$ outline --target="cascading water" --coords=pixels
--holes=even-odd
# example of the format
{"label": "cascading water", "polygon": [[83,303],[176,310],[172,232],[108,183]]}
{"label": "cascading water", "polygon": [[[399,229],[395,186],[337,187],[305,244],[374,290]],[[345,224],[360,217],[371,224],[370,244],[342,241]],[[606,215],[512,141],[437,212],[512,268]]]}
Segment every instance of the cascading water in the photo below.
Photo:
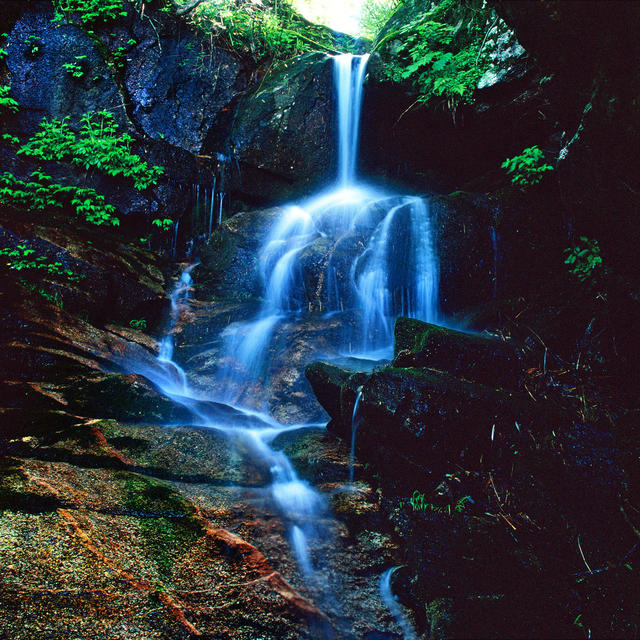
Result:
{"label": "cascading water", "polygon": [[352,185],[355,181],[357,162],[357,156],[364,77],[369,55],[354,56],[349,53],[334,57],[336,93],[338,102],[338,182],[343,188]]}
{"label": "cascading water", "polygon": [[[285,207],[282,218],[275,224],[260,253],[260,265],[265,293],[261,310],[253,321],[232,325],[226,332],[226,353],[235,366],[225,372],[225,401],[238,399],[238,391],[260,378],[263,385],[268,383],[267,353],[272,337],[281,325],[292,320],[310,305],[303,282],[300,255],[320,239],[329,240],[333,247],[327,258],[324,278],[326,294],[317,304],[328,315],[348,311],[359,314],[355,327],[334,346],[337,353],[373,360],[391,357],[394,319],[401,314],[431,322],[438,322],[438,270],[428,205],[420,197],[396,196],[357,180],[358,143],[364,79],[368,57],[343,54],[334,57],[334,73],[337,101],[338,139],[338,176],[333,188],[309,200]],[[347,277],[339,278],[334,254],[339,252],[340,244],[351,240],[366,245],[365,251],[351,256]]]}
{"label": "cascading water", "polygon": [[[195,424],[223,431],[240,448],[270,470],[269,497],[286,526],[287,536],[301,571],[311,589],[326,590],[326,581],[320,577],[317,541],[329,537],[321,522],[329,511],[325,500],[307,481],[301,479],[285,454],[272,446],[276,437],[285,431],[313,425],[284,425],[262,411],[269,393],[269,373],[274,336],[286,326],[299,326],[309,314],[307,309],[317,303],[317,317],[334,321],[343,317],[350,319],[331,346],[335,358],[350,353],[373,360],[391,355],[394,318],[401,314],[433,322],[438,319],[438,270],[428,205],[421,198],[390,193],[357,180],[357,154],[361,105],[367,57],[347,54],[334,57],[338,120],[338,177],[333,187],[311,199],[287,207],[270,232],[259,253],[264,292],[260,308],[250,321],[232,323],[223,331],[222,364],[214,375],[216,392],[214,400],[192,387],[184,370],[173,361],[173,332],[180,316],[188,308],[192,265],[186,268],[171,295],[171,328],[162,342],[157,363],[129,363],[129,368],[148,377],[166,394],[191,412]],[[321,245],[326,249],[321,261],[324,271],[318,279],[319,301],[311,301],[304,278],[303,255]],[[355,438],[359,422],[360,391],[353,414],[349,478],[353,482]],[[206,205],[208,228],[212,228],[216,184]],[[383,579],[382,598],[387,601],[386,583]],[[193,197],[198,201],[198,188]]]}

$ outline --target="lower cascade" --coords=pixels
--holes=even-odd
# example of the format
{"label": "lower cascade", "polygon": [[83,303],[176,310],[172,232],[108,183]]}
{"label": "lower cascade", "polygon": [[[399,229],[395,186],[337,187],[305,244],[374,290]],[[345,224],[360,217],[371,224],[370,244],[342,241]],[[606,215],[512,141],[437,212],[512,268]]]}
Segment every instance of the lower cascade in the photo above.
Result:
{"label": "lower cascade", "polygon": [[[333,570],[323,551],[335,535],[324,522],[331,517],[325,496],[298,475],[289,457],[273,443],[285,433],[322,427],[326,420],[316,407],[300,422],[280,421],[269,412],[270,372],[275,362],[285,368],[292,354],[290,347],[273,346],[279,332],[298,328],[304,333],[307,320],[331,324],[333,328],[312,353],[337,361],[348,359],[366,370],[392,357],[394,319],[401,315],[432,322],[438,322],[438,266],[428,203],[420,197],[394,194],[356,179],[360,108],[367,57],[345,54],[334,57],[338,112],[338,179],[333,187],[306,200],[285,206],[259,250],[259,265],[264,291],[258,311],[246,321],[230,323],[224,330],[210,390],[190,383],[189,368],[175,363],[173,334],[183,315],[189,312],[194,262],[185,268],[171,294],[171,319],[155,363],[126,362],[128,370],[146,376],[176,403],[189,410],[195,425],[222,432],[243,456],[268,469],[271,482],[264,497],[281,518],[288,531],[287,538],[307,587],[320,606],[339,613],[343,607],[332,591],[330,574]],[[380,597],[407,638],[414,637],[390,591],[390,569],[382,577]],[[324,258],[313,291],[305,280],[304,259],[320,248]],[[359,418],[356,404],[353,415],[348,491],[358,491],[354,481],[354,447]],[[302,369],[307,362],[294,362],[291,366]]]}

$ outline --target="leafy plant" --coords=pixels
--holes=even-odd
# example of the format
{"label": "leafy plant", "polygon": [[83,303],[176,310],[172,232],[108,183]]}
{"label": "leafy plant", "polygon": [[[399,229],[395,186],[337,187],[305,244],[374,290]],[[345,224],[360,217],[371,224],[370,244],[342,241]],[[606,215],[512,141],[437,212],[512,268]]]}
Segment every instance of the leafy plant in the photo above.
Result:
{"label": "leafy plant", "polygon": [[162,167],[149,165],[131,150],[132,137],[126,133],[118,133],[118,126],[112,113],[104,111],[85,113],[81,118],[81,127],[78,133],[72,130],[66,118],[62,120],[41,121],[40,130],[17,152],[46,161],[69,159],[72,163],[88,169],[94,168],[111,176],[131,179],[136,189],[143,190],[156,183],[163,171]]}
{"label": "leafy plant", "polygon": [[566,255],[564,263],[568,265],[569,272],[583,282],[590,278],[593,278],[600,270],[603,262],[600,253],[600,249],[597,240],[581,236],[579,245],[563,250]]}
{"label": "leafy plant", "polygon": [[62,65],[66,72],[73,76],[75,78],[79,78],[83,76],[84,72],[82,66],[82,60],[86,58],[86,55],[81,55],[79,56],[75,56],[75,62],[65,63]]}
{"label": "leafy plant", "polygon": [[139,319],[134,319],[130,320],[129,325],[132,328],[138,330],[145,330],[147,327],[147,322],[145,318],[137,318]]}
{"label": "leafy plant", "polygon": [[152,225],[158,227],[162,231],[168,231],[174,223],[172,219],[167,218],[163,219],[157,219],[152,220]]}
{"label": "leafy plant", "polygon": [[506,159],[501,165],[511,176],[512,183],[524,188],[537,184],[541,181],[545,173],[554,170],[552,166],[544,162],[544,153],[539,147],[535,146],[524,149],[522,153],[512,158]]}
{"label": "leafy plant", "polygon": [[9,85],[2,85],[0,88],[0,110],[5,109],[14,112],[18,110],[18,105],[17,101],[9,96],[9,93],[11,89]]}
{"label": "leafy plant", "polygon": [[376,46],[386,64],[385,71],[390,80],[401,82],[410,82],[418,92],[417,102],[428,103],[434,100],[441,100],[455,114],[456,107],[461,103],[471,103],[478,81],[484,72],[486,65],[481,53],[485,28],[492,14],[490,8],[481,6],[475,8],[469,3],[462,4],[448,0],[438,3],[416,20],[401,29],[384,35]]}
{"label": "leafy plant", "polygon": [[13,248],[9,247],[0,249],[0,256],[4,256],[4,263],[9,269],[17,271],[45,271],[47,274],[61,276],[70,281],[78,281],[86,276],[79,274],[75,274],[72,270],[65,268],[61,262],[53,262],[44,256],[39,256],[35,255],[35,250],[27,248],[23,243]]}
{"label": "leafy plant", "polygon": [[288,1],[259,3],[248,0],[220,0],[220,2],[204,2],[190,16],[192,23],[201,31],[216,37],[230,48],[241,55],[249,57],[258,62],[267,59],[286,59],[307,51],[335,51],[336,47],[332,33],[327,27],[305,21],[292,7]]}
{"label": "leafy plant", "polygon": [[388,21],[401,3],[401,0],[370,0],[363,4],[361,19],[362,31],[365,36],[373,39]]}
{"label": "leafy plant", "polygon": [[25,44],[26,44],[28,55],[32,57],[36,56],[39,52],[42,45],[42,39],[38,36],[32,34],[27,37]]}
{"label": "leafy plant", "polygon": [[111,52],[111,61],[114,67],[120,69],[124,67],[126,60],[126,48],[122,46]]}
{"label": "leafy plant", "polygon": [[20,283],[29,290],[38,294],[61,309],[62,309],[64,305],[62,296],[58,292],[54,292],[53,294],[47,292],[43,287],[39,287],[24,280],[20,280]]}
{"label": "leafy plant", "polygon": [[99,22],[108,22],[116,20],[118,17],[127,15],[124,0],[53,0],[53,5],[55,10],[54,21],[65,21],[70,23],[78,21],[83,25]]}
{"label": "leafy plant", "polygon": [[43,211],[68,206],[74,208],[77,214],[84,217],[86,221],[92,224],[118,226],[119,221],[115,214],[115,206],[105,203],[105,198],[93,189],[73,186],[65,186],[51,182],[51,177],[38,170],[31,173],[31,181],[22,181],[8,171],[0,175],[0,203],[15,209],[31,211]]}

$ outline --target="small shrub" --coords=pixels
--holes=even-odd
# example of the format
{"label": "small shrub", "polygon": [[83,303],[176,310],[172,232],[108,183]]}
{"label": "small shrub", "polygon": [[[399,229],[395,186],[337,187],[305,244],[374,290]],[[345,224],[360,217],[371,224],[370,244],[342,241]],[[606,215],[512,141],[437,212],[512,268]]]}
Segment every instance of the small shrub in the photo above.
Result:
{"label": "small shrub", "polygon": [[139,319],[134,319],[130,320],[129,325],[132,328],[138,330],[145,330],[147,327],[147,322],[145,318],[137,318]]}
{"label": "small shrub", "polygon": [[173,220],[168,218],[162,219],[157,219],[152,220],[152,225],[158,227],[162,231],[167,231],[171,228],[173,224]]}
{"label": "small shrub", "polygon": [[481,5],[474,7],[474,3],[459,3],[452,0],[445,0],[437,3],[410,24],[387,34],[376,45],[385,63],[384,72],[394,82],[410,82],[418,93],[417,102],[424,103],[440,102],[454,114],[459,103],[473,103],[476,86],[486,67],[481,51],[487,24],[492,17],[491,8]]}
{"label": "small shrub", "polygon": [[552,166],[544,162],[544,152],[536,146],[532,146],[523,150],[521,154],[505,160],[501,165],[511,177],[512,183],[524,188],[537,184],[541,181],[545,173],[553,170]]}
{"label": "small shrub", "polygon": [[86,55],[79,56],[75,56],[75,62],[65,63],[62,65],[66,72],[71,75],[75,78],[81,78],[84,74],[82,64],[82,60],[86,58]]}
{"label": "small shrub", "polygon": [[568,265],[569,272],[583,282],[590,278],[594,278],[600,271],[603,262],[600,253],[600,249],[597,240],[591,239],[581,235],[579,245],[563,250],[566,256],[564,263]]}
{"label": "small shrub", "polygon": [[9,85],[0,86],[0,110],[4,109],[15,113],[18,109],[18,105],[17,101],[9,96],[11,88]]}
{"label": "small shrub", "polygon": [[5,266],[14,271],[44,271],[49,275],[61,276],[69,281],[76,281],[84,278],[84,275],[74,273],[72,270],[65,268],[63,264],[57,261],[53,262],[44,256],[39,256],[35,255],[35,250],[27,248],[27,245],[18,245],[14,248],[6,248],[0,249],[0,256],[3,256]]}
{"label": "small shrub", "polygon": [[85,113],[81,118],[80,132],[76,133],[69,124],[68,119],[47,121],[43,120],[40,124],[40,129],[17,153],[46,161],[67,160],[86,169],[94,168],[102,172],[115,177],[120,176],[132,180],[136,189],[143,190],[156,183],[163,170],[161,166],[150,166],[136,154],[131,151],[131,144],[134,140],[129,134],[118,132],[118,126],[112,113],[105,111]]}
{"label": "small shrub", "polygon": [[73,186],[65,186],[51,182],[51,177],[38,170],[31,173],[31,180],[25,181],[19,179],[11,173],[7,172],[0,174],[0,203],[15,209],[37,212],[42,212],[53,209],[68,206],[74,208],[77,214],[91,224],[99,226],[105,224],[112,226],[119,226],[119,220],[115,215],[115,206],[106,203],[105,198],[93,189]]}
{"label": "small shrub", "polygon": [[78,22],[84,25],[99,22],[110,22],[115,20],[119,17],[127,15],[124,0],[53,0],[53,4],[55,11],[54,21]]}

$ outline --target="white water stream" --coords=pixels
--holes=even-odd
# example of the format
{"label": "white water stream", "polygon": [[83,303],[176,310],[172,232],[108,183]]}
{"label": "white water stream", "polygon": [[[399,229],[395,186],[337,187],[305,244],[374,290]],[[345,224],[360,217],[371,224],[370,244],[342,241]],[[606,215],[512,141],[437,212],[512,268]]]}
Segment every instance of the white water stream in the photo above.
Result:
{"label": "white water stream", "polygon": [[[300,253],[321,237],[335,245],[355,237],[365,248],[351,258],[346,278],[338,278],[338,265],[330,259],[326,267],[327,295],[323,311],[326,317],[349,309],[357,315],[357,327],[344,335],[336,351],[374,360],[392,354],[394,319],[401,314],[433,322],[438,320],[438,269],[427,201],[415,196],[401,196],[367,185],[357,179],[357,154],[361,105],[367,57],[347,54],[334,57],[338,120],[338,174],[334,187],[306,201],[287,206],[260,250],[260,265],[264,286],[263,303],[254,318],[247,322],[231,324],[223,333],[225,354],[241,366],[218,374],[221,390],[213,401],[191,387],[184,371],[173,359],[173,332],[190,296],[192,264],[184,270],[171,295],[171,325],[162,343],[156,367],[132,362],[128,368],[152,380],[165,394],[191,411],[195,424],[223,431],[271,469],[270,496],[287,526],[289,540],[307,584],[320,584],[313,561],[313,541],[325,535],[320,522],[328,510],[324,497],[298,476],[288,456],[272,447],[273,440],[284,431],[313,425],[284,425],[265,413],[234,405],[239,392],[256,382],[266,367],[271,341],[281,322],[295,322],[307,309],[299,257]],[[357,403],[354,409],[349,481],[353,479],[355,437],[360,417]],[[388,601],[389,580],[383,581],[382,597]],[[209,229],[212,225],[213,198],[209,208]]]}

